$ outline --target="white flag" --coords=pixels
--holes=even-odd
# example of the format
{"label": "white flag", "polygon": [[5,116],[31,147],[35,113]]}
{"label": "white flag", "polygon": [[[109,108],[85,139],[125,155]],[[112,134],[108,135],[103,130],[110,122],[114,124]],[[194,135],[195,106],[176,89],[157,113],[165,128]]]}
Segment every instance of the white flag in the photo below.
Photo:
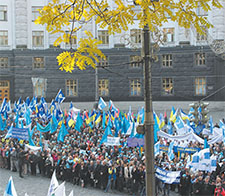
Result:
{"label": "white flag", "polygon": [[69,196],[73,196],[73,190],[72,190],[69,195]]}
{"label": "white flag", "polygon": [[17,196],[17,195],[14,185],[12,177],[12,175],[9,179],[7,186],[4,193],[4,196]]}
{"label": "white flag", "polygon": [[50,186],[49,187],[47,196],[51,196],[54,192],[55,189],[59,186],[58,181],[56,177],[56,172],[54,171],[51,179]]}
{"label": "white flag", "polygon": [[65,189],[65,182],[64,182],[60,184],[54,192],[54,196],[66,196]]}

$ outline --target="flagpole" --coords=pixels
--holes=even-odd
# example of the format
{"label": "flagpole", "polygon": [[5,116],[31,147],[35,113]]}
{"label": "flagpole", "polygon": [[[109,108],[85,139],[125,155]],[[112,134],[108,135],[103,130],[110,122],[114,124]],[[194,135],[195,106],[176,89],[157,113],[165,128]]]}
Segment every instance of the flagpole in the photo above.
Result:
{"label": "flagpole", "polygon": [[[96,59],[95,61],[96,66],[95,71],[95,101],[97,105],[98,103],[99,95],[98,90],[99,92],[98,83],[98,67]],[[97,39],[97,29],[96,20],[94,21],[95,23],[95,39]]]}

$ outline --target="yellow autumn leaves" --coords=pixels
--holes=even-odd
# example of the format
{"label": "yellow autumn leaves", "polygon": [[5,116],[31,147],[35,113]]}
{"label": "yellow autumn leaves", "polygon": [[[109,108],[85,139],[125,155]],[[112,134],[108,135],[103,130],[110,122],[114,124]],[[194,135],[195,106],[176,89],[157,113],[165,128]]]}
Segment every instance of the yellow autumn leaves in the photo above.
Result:
{"label": "yellow autumn leaves", "polygon": [[[127,3],[131,1],[119,0],[110,1],[104,0],[68,0],[64,2],[57,0],[53,0],[50,2],[40,10],[40,15],[35,22],[37,24],[46,25],[46,30],[52,34],[56,34],[57,36],[54,45],[57,46],[63,43],[70,44],[71,40],[77,39],[76,32],[89,22],[92,21],[99,25],[100,28],[107,29],[109,34],[120,33],[123,31],[127,31],[129,26],[134,24],[134,20],[138,19],[139,28],[143,28],[147,23],[151,32],[157,31],[164,23],[168,22],[168,18],[173,21],[178,23],[179,26],[187,28],[194,26],[199,34],[204,34],[205,30],[212,27],[206,16],[200,16],[195,12],[199,6],[206,12],[210,10],[214,7],[218,8],[222,7],[219,0],[160,0],[156,1],[150,0],[136,0],[135,5]],[[97,40],[90,33],[86,32],[87,36],[79,40],[78,47],[77,49],[62,52],[57,58],[61,70],[72,72],[75,66],[82,70],[88,66],[95,67],[100,58],[105,58],[103,53],[98,49],[98,45],[102,43]],[[138,12],[134,11],[137,7],[140,11]]]}

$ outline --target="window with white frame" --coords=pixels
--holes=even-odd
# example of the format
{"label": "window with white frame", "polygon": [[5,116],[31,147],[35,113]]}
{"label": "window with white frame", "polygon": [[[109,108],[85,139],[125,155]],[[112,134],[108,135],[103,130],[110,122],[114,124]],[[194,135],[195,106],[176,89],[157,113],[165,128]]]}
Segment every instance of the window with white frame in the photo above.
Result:
{"label": "window with white frame", "polygon": [[109,37],[108,30],[98,30],[98,39],[101,40],[103,45],[108,45],[109,43]]}
{"label": "window with white frame", "polygon": [[42,31],[32,31],[32,43],[33,47],[43,47],[44,45],[44,32]]}
{"label": "window with white frame", "polygon": [[41,97],[45,97],[47,88],[47,79],[41,78],[30,78],[32,79],[33,89],[33,96]]}
{"label": "window with white frame", "polygon": [[77,35],[76,37],[75,33],[70,34],[72,33],[68,31],[66,31],[67,40],[66,45],[67,46],[72,46],[70,45],[75,46],[77,43]]}
{"label": "window with white frame", "polygon": [[195,81],[195,95],[199,96],[203,96],[206,95],[206,79],[202,77],[198,77],[200,78],[196,78]]}
{"label": "window with white frame", "polygon": [[109,96],[109,80],[107,79],[99,79],[98,83],[99,85],[99,96]]}
{"label": "window with white frame", "polygon": [[77,96],[78,95],[78,91],[77,80],[66,80],[66,96]]}
{"label": "window with white frame", "polygon": [[197,32],[197,41],[207,41],[207,36],[208,32],[207,28],[203,26],[202,28],[204,33],[205,34],[201,34]]}
{"label": "window with white frame", "polygon": [[0,5],[0,21],[7,21],[7,6],[5,5]]}
{"label": "window with white frame", "polygon": [[33,68],[36,69],[43,69],[44,67],[44,57],[33,57]]}
{"label": "window with white frame", "polygon": [[130,82],[130,95],[133,96],[140,96],[141,94],[141,84],[140,79],[131,79]]}
{"label": "window with white frame", "polygon": [[8,68],[8,57],[0,57],[0,69],[2,68],[5,69],[3,68]]}
{"label": "window with white frame", "polygon": [[131,41],[134,43],[138,43],[136,44],[141,43],[141,29],[131,29],[130,32]]}
{"label": "window with white frame", "polygon": [[167,95],[165,94],[169,95],[173,94],[173,79],[171,78],[163,78],[162,81],[162,86],[163,94],[164,94]]}
{"label": "window with white frame", "polygon": [[205,62],[206,57],[205,59],[205,53],[196,53],[195,56],[196,61],[196,65],[199,65],[197,66],[201,65],[205,65],[206,61]]}
{"label": "window with white frame", "polygon": [[142,64],[142,60],[141,56],[139,56],[131,55],[130,58],[130,67],[133,68],[140,68]]}
{"label": "window with white frame", "polygon": [[32,22],[34,22],[38,17],[39,16],[40,16],[39,8],[40,9],[44,8],[41,6],[32,6]]}
{"label": "window with white frame", "polygon": [[103,67],[108,67],[108,56],[105,56],[105,59],[101,58],[99,60],[98,66]]}
{"label": "window with white frame", "polygon": [[172,54],[163,54],[162,57],[162,63],[163,67],[172,67]]}
{"label": "window with white frame", "polygon": [[0,46],[7,46],[8,44],[8,31],[4,30],[1,30],[0,33]]}
{"label": "window with white frame", "polygon": [[164,35],[164,39],[166,43],[170,43],[176,41],[174,40],[175,38],[175,34],[174,36],[175,32],[174,28],[164,28],[163,31]]}

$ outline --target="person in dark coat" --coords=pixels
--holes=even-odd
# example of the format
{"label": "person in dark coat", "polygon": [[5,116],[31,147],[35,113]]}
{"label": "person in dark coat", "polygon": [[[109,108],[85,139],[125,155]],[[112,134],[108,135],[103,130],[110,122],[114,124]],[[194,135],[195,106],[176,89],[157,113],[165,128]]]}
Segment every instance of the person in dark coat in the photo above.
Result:
{"label": "person in dark coat", "polygon": [[31,152],[29,159],[31,170],[31,175],[36,175],[36,171],[37,157],[34,153],[35,152]]}
{"label": "person in dark coat", "polygon": [[214,192],[214,189],[213,184],[212,186],[209,182],[210,178],[208,175],[204,180],[204,182],[202,186],[201,193],[201,195],[206,196],[212,196]]}
{"label": "person in dark coat", "polygon": [[18,156],[18,160],[19,174],[20,177],[23,178],[22,172],[23,170],[23,166],[26,155],[26,153],[21,147],[19,150]]}
{"label": "person in dark coat", "polygon": [[80,176],[80,163],[76,162],[73,166],[72,172],[73,178],[73,184],[79,185],[80,178],[79,174]]}
{"label": "person in dark coat", "polygon": [[96,188],[101,188],[101,183],[100,185],[101,177],[100,173],[101,169],[101,165],[99,160],[97,160],[96,165],[94,169],[94,180]]}
{"label": "person in dark coat", "polygon": [[183,196],[189,196],[191,191],[191,178],[188,172],[187,172],[181,176],[180,183],[180,194]]}
{"label": "person in dark coat", "polygon": [[139,170],[135,165],[132,171],[132,190],[133,194],[137,194],[139,189],[139,184],[141,180],[141,174]]}
{"label": "person in dark coat", "polygon": [[201,195],[202,188],[203,184],[202,180],[202,176],[199,176],[196,180],[194,184],[193,185],[193,194],[194,196]]}
{"label": "person in dark coat", "polygon": [[80,176],[81,186],[84,188],[86,186],[87,178],[86,179],[88,171],[88,170],[85,164],[83,163],[85,162],[81,162],[80,171]]}
{"label": "person in dark coat", "polygon": [[107,166],[105,161],[103,161],[103,162],[100,169],[100,184],[102,185],[103,189],[104,190],[105,190],[108,182],[108,166]]}

